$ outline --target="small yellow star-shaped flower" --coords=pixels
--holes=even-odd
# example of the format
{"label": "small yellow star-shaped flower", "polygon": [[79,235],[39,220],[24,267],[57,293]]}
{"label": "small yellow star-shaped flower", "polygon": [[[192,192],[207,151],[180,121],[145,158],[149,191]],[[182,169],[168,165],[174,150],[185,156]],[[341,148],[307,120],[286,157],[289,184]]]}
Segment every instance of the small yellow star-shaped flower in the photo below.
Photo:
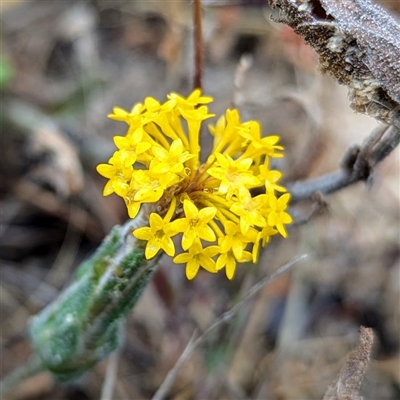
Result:
{"label": "small yellow star-shaped flower", "polygon": [[211,246],[203,248],[200,242],[196,241],[189,249],[188,252],[177,255],[173,260],[176,264],[186,263],[186,273],[187,279],[191,280],[196,276],[198,272],[200,267],[202,267],[208,271],[212,273],[216,273],[217,271],[213,257],[220,251],[218,246]]}
{"label": "small yellow star-shaped flower", "polygon": [[170,229],[171,223],[169,222],[166,223],[157,213],[151,213],[149,220],[150,227],[144,227],[136,229],[133,234],[137,238],[141,240],[146,240],[147,242],[145,250],[145,255],[146,259],[151,259],[158,253],[160,249],[164,250],[166,254],[172,257],[175,253],[175,247],[171,237],[173,235]]}
{"label": "small yellow star-shaped flower", "polygon": [[199,210],[192,201],[185,199],[183,205],[185,216],[172,222],[172,230],[177,233],[179,232],[183,232],[182,241],[182,248],[185,250],[189,248],[193,244],[196,239],[202,239],[209,242],[216,240],[216,236],[214,232],[208,224],[215,216],[216,212],[216,208],[212,207],[206,207]]}
{"label": "small yellow star-shaped flower", "polygon": [[269,203],[271,210],[268,216],[268,225],[275,226],[281,235],[286,238],[287,237],[287,233],[285,229],[284,224],[289,224],[293,222],[292,217],[284,210],[287,208],[287,204],[290,199],[290,193],[285,193],[278,199],[273,195],[269,195]]}

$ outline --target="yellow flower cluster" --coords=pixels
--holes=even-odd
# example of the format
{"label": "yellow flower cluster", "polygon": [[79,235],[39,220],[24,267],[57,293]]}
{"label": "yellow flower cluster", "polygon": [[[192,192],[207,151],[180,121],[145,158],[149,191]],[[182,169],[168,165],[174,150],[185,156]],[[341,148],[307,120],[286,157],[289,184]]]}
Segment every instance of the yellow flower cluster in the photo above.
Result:
{"label": "yellow flower cluster", "polygon": [[[151,260],[162,248],[177,264],[186,263],[186,278],[193,279],[201,267],[214,274],[224,268],[228,279],[233,278],[237,263],[252,261],[256,262],[260,245],[265,245],[272,235],[279,233],[286,238],[285,224],[293,222],[291,216],[285,211],[290,197],[285,188],[277,184],[282,174],[278,171],[269,169],[269,159],[283,157],[279,136],[262,137],[258,121],[241,122],[238,110],[227,110],[225,116],[220,117],[214,126],[210,125],[209,130],[214,137],[212,151],[205,163],[200,164],[200,152],[199,137],[203,121],[214,116],[208,112],[207,104],[214,100],[196,88],[187,98],[175,93],[168,94],[166,103],[161,104],[150,96],[142,103],[136,104],[129,112],[115,106],[109,118],[127,123],[128,129],[125,136],[114,136],[114,142],[118,149],[106,164],[99,165],[96,170],[103,176],[109,179],[104,189],[105,196],[115,193],[124,199],[130,218],[134,218],[145,203],[150,226],[136,229],[133,233],[136,238],[146,241],[145,257]],[[172,237],[181,234],[181,246],[184,252],[175,256],[175,247]],[[253,195],[251,189],[262,188],[262,194]],[[277,192],[285,193],[277,197]]]}

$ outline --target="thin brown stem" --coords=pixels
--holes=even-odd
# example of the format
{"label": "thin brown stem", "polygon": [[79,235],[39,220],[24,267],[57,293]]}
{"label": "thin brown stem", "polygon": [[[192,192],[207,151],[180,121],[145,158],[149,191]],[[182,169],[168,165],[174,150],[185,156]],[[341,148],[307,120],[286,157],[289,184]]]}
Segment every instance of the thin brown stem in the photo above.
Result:
{"label": "thin brown stem", "polygon": [[334,172],[314,178],[286,184],[288,191],[292,196],[291,204],[299,201],[310,199],[318,192],[322,194],[329,194],[360,181],[367,181],[370,177],[375,166],[388,156],[400,143],[400,130],[393,126],[386,128],[386,132],[380,141],[381,134],[378,130],[374,131],[365,141],[361,147],[356,149],[356,153],[352,148],[345,156],[346,159],[351,158],[342,163],[347,165]]}
{"label": "thin brown stem", "polygon": [[203,46],[202,23],[202,17],[201,0],[194,0],[194,29],[195,51],[195,68],[194,85],[194,89],[198,88],[202,90],[202,78],[203,56]]}

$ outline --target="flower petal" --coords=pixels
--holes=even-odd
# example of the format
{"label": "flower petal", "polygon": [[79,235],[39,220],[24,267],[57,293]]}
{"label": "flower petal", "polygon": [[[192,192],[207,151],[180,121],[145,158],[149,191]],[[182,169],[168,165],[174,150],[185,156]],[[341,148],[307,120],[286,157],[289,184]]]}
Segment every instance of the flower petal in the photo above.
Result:
{"label": "flower petal", "polygon": [[188,280],[192,280],[197,274],[199,269],[199,264],[197,260],[196,259],[192,259],[187,263],[186,268],[186,276]]}

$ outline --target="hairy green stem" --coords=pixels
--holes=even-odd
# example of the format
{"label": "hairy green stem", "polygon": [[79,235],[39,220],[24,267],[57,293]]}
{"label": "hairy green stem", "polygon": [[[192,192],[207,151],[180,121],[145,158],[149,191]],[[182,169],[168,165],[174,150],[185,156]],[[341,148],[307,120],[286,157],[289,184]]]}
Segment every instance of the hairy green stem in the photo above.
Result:
{"label": "hairy green stem", "polygon": [[[144,255],[145,243],[132,236],[132,231],[147,224],[147,220],[141,213],[136,219],[128,221],[123,227],[114,227],[92,257],[80,265],[72,282],[60,295],[57,299],[31,320],[30,331],[34,356],[41,368],[52,373],[58,380],[65,381],[76,379],[122,345],[124,318],[134,306],[149,282],[156,268],[159,256],[147,261]],[[20,372],[18,380],[23,380],[24,376]]]}

